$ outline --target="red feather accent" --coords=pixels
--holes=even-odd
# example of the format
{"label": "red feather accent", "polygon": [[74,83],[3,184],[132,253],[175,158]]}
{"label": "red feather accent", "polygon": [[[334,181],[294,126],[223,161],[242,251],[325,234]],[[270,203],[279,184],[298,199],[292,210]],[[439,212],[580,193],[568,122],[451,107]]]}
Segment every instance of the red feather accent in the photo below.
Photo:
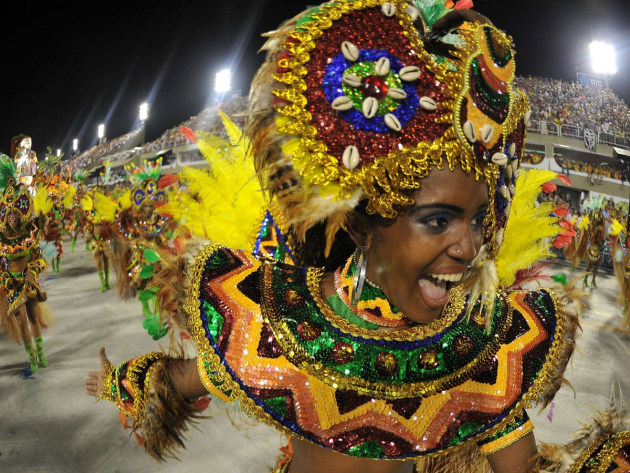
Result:
{"label": "red feather accent", "polygon": [[546,193],[550,193],[555,191],[557,188],[557,186],[551,182],[547,182],[542,185],[542,191]]}
{"label": "red feather accent", "polygon": [[559,249],[563,248],[569,245],[574,237],[567,235],[563,234],[558,236],[552,242],[553,246]]}
{"label": "red feather accent", "polygon": [[197,138],[193,130],[188,127],[184,126],[180,126],[179,129],[180,133],[186,138],[194,143],[198,142],[197,141]]}
{"label": "red feather accent", "polygon": [[204,410],[210,405],[211,399],[211,398],[206,396],[206,397],[199,398],[195,403],[195,408],[199,409],[200,410]]}
{"label": "red feather accent", "polygon": [[569,177],[563,174],[558,174],[557,177],[557,179],[564,182],[568,185],[570,186],[572,185],[571,181]]}
{"label": "red feather accent", "polygon": [[568,215],[568,209],[565,207],[561,206],[557,206],[552,212],[557,216],[560,217],[564,217]]}
{"label": "red feather accent", "polygon": [[515,280],[510,289],[522,289],[522,285],[527,282],[534,280],[549,280],[551,279],[550,275],[543,273],[543,269],[553,263],[553,261],[547,261],[527,268],[518,270],[515,275]]}
{"label": "red feather accent", "polygon": [[178,176],[174,174],[166,174],[160,178],[158,182],[158,186],[161,190],[162,189],[169,186],[178,181]]}
{"label": "red feather accent", "polygon": [[455,6],[455,10],[462,9],[468,9],[473,8],[473,1],[471,0],[461,0],[457,2]]}
{"label": "red feather accent", "polygon": [[567,220],[563,220],[559,222],[559,224],[561,227],[566,228],[572,230],[574,229],[574,225],[569,221]]}

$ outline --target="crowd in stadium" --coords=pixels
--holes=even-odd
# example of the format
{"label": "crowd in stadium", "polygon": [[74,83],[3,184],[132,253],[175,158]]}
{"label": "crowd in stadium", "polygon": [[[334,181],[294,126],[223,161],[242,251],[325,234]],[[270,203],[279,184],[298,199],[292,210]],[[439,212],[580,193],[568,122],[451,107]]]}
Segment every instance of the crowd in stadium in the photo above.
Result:
{"label": "crowd in stadium", "polygon": [[592,87],[584,87],[576,81],[569,82],[555,79],[531,77],[516,77],[515,84],[526,91],[529,97],[532,111],[531,120],[556,124],[559,128],[566,125],[583,128],[589,128],[601,133],[625,138],[630,136],[630,109],[626,103],[614,93],[612,89],[603,89]]}

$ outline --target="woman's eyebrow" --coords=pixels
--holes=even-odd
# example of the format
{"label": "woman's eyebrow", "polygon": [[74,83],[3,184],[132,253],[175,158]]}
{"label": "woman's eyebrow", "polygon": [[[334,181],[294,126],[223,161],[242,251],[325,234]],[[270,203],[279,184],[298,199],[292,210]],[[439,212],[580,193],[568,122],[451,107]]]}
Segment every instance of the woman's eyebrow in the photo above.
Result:
{"label": "woman's eyebrow", "polygon": [[[410,213],[413,214],[429,210],[446,210],[450,211],[454,213],[463,213],[465,209],[459,206],[443,203],[437,203],[433,204],[429,204],[416,206],[412,209]],[[488,208],[490,202],[485,202],[476,209],[476,213],[482,211]]]}

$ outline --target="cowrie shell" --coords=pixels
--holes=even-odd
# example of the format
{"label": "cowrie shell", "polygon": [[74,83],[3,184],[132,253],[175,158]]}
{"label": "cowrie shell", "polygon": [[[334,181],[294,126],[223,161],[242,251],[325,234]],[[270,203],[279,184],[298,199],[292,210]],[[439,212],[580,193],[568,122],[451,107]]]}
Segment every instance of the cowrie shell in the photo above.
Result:
{"label": "cowrie shell", "polygon": [[420,10],[416,7],[412,5],[410,5],[405,8],[405,11],[414,21],[420,17]]}
{"label": "cowrie shell", "polygon": [[394,99],[399,100],[403,100],[407,98],[407,94],[403,89],[397,88],[390,88],[387,93],[387,96]]}
{"label": "cowrie shell", "polygon": [[509,187],[509,191],[512,197],[513,196],[515,195],[515,187],[514,185],[510,185]]}
{"label": "cowrie shell", "polygon": [[516,152],[516,145],[515,143],[511,143],[508,149],[508,156],[512,158],[515,156]]}
{"label": "cowrie shell", "polygon": [[504,215],[507,217],[509,217],[509,215],[511,208],[511,203],[509,203],[506,206],[505,210],[504,208]]}
{"label": "cowrie shell", "polygon": [[420,68],[416,66],[406,66],[401,68],[399,72],[399,76],[401,80],[408,82],[417,80],[421,74]]}
{"label": "cowrie shell", "polygon": [[419,103],[420,107],[425,110],[428,111],[435,111],[437,108],[437,104],[434,99],[425,96],[420,98]]}
{"label": "cowrie shell", "polygon": [[505,229],[503,227],[496,232],[495,239],[497,245],[501,245],[503,242],[504,237],[504,233]]}
{"label": "cowrie shell", "polygon": [[348,61],[355,62],[359,57],[359,51],[357,47],[352,43],[348,41],[344,41],[341,45],[341,50],[344,56]]}
{"label": "cowrie shell", "polygon": [[509,192],[508,188],[504,185],[502,185],[499,190],[500,195],[505,199],[508,200],[509,198]]}
{"label": "cowrie shell", "polygon": [[369,97],[364,100],[362,105],[362,109],[363,115],[367,118],[373,118],[378,111],[379,104],[377,99],[373,97]]}
{"label": "cowrie shell", "polygon": [[387,126],[391,129],[398,132],[402,129],[402,126],[399,120],[395,115],[390,113],[391,114],[386,114],[384,117],[384,121]]}
{"label": "cowrie shell", "polygon": [[390,2],[385,2],[382,6],[382,11],[384,15],[388,17],[392,17],[395,13],[396,11],[396,7]]}
{"label": "cowrie shell", "polygon": [[517,179],[520,177],[522,170],[519,168],[514,171],[514,178]]}
{"label": "cowrie shell", "polygon": [[469,120],[464,123],[463,128],[464,135],[465,135],[469,142],[474,143],[477,141],[477,135],[474,123],[470,120]]}
{"label": "cowrie shell", "polygon": [[384,76],[388,74],[390,70],[390,63],[389,59],[385,57],[382,57],[376,62],[375,67],[375,72],[380,76]]}
{"label": "cowrie shell", "polygon": [[494,134],[494,128],[489,124],[485,124],[481,129],[481,138],[484,143],[489,143],[491,140]]}
{"label": "cowrie shell", "polygon": [[342,161],[345,168],[351,170],[357,167],[359,163],[360,159],[358,148],[354,144],[346,147],[343,153],[342,157]]}
{"label": "cowrie shell", "polygon": [[361,80],[357,75],[353,74],[347,74],[343,76],[343,82],[353,87],[357,87],[361,86]]}
{"label": "cowrie shell", "polygon": [[505,154],[501,153],[494,153],[492,157],[492,162],[500,166],[504,166],[507,164],[508,158]]}
{"label": "cowrie shell", "polygon": [[530,122],[531,114],[531,110],[529,110],[525,112],[524,117],[524,122],[527,127],[528,127],[532,124]]}
{"label": "cowrie shell", "polygon": [[507,177],[508,180],[512,180],[511,179],[513,175],[513,169],[511,164],[505,167],[505,173]]}
{"label": "cowrie shell", "polygon": [[336,110],[341,111],[345,111],[350,109],[353,107],[353,103],[351,99],[348,97],[344,95],[345,96],[340,96],[335,99],[331,104],[333,109]]}
{"label": "cowrie shell", "polygon": [[512,169],[513,171],[513,173],[516,177],[516,171],[518,170],[519,166],[519,161],[517,160],[513,160],[511,164]]}

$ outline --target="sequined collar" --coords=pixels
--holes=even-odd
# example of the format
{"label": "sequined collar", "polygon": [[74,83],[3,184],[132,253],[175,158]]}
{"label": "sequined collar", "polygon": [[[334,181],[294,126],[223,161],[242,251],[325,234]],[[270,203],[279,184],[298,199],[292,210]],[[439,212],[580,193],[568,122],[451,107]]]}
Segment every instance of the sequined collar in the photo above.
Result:
{"label": "sequined collar", "polygon": [[0,253],[3,256],[19,257],[27,253],[28,251],[39,243],[40,229],[34,220],[30,223],[30,227],[24,234],[15,237],[6,235],[5,231],[0,231]]}
{"label": "sequined collar", "polygon": [[306,270],[285,265],[262,262],[261,307],[264,318],[271,326],[276,339],[286,358],[293,364],[300,367],[330,386],[353,390],[363,395],[372,395],[376,392],[391,399],[413,396],[426,396],[449,388],[467,378],[496,353],[510,325],[511,314],[503,298],[497,298],[492,329],[489,334],[472,317],[470,321],[463,321],[467,296],[455,288],[441,318],[429,324],[393,331],[369,329],[352,323],[334,311],[323,299],[321,292],[322,270],[313,268]]}

